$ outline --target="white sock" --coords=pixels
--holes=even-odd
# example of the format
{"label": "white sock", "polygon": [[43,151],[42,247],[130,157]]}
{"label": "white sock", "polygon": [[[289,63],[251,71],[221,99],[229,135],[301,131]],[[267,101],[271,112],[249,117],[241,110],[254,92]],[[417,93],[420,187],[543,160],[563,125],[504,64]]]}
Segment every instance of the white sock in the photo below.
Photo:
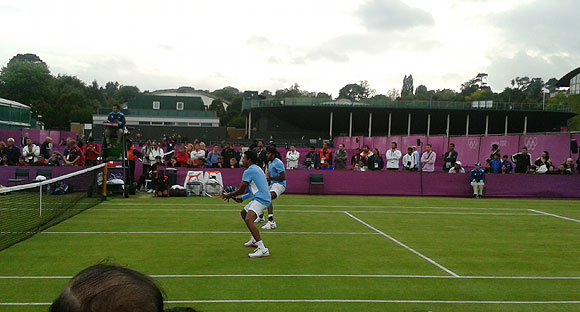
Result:
{"label": "white sock", "polygon": [[258,247],[258,248],[262,249],[266,248],[265,247],[262,240],[258,241],[256,243]]}

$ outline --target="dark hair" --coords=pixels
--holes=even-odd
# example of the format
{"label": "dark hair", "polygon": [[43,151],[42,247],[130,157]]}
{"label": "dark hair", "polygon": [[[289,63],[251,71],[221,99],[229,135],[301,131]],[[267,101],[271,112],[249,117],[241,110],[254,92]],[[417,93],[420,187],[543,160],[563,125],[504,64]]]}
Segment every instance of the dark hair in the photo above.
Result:
{"label": "dark hair", "polygon": [[496,144],[492,144],[492,148],[494,149],[498,149],[500,147]]}
{"label": "dark hair", "polygon": [[266,153],[269,153],[273,155],[277,155],[277,151],[275,147],[268,147],[266,151]]}
{"label": "dark hair", "polygon": [[502,158],[508,158],[510,156],[507,155],[503,155]]}
{"label": "dark hair", "polygon": [[493,155],[494,159],[496,155],[497,156],[499,157],[501,155],[497,153],[494,153]]}
{"label": "dark hair", "polygon": [[548,151],[544,151],[542,152],[546,154],[546,158],[549,159],[549,152]]}
{"label": "dark hair", "polygon": [[455,144],[453,143],[448,144],[452,146],[455,147]]}
{"label": "dark hair", "polygon": [[430,144],[426,144],[426,146],[428,146],[432,148],[432,145]]}
{"label": "dark hair", "polygon": [[361,151],[361,149],[357,147],[355,150],[357,151]]}
{"label": "dark hair", "polygon": [[114,103],[113,108],[115,107],[119,108],[121,107],[117,104],[115,104]]}
{"label": "dark hair", "polygon": [[141,273],[121,266],[101,264],[97,264],[83,270],[73,277],[58,298],[51,305],[50,312],[80,312],[89,311],[93,312],[108,311],[131,311],[162,312],[164,295],[152,279]]}
{"label": "dark hair", "polygon": [[255,164],[257,161],[257,154],[256,152],[252,150],[249,150],[245,152],[244,155],[246,158],[246,159],[250,160],[252,164]]}
{"label": "dark hair", "polygon": [[395,145],[395,149],[396,148],[398,147],[397,143],[393,141],[394,142],[390,143]]}
{"label": "dark hair", "polygon": [[527,152],[528,148],[525,146],[521,148],[523,149],[521,150],[526,150]]}
{"label": "dark hair", "polygon": [[310,146],[311,149],[315,149],[315,147],[314,146]]}
{"label": "dark hair", "polygon": [[408,147],[407,150],[413,150],[413,147]]}

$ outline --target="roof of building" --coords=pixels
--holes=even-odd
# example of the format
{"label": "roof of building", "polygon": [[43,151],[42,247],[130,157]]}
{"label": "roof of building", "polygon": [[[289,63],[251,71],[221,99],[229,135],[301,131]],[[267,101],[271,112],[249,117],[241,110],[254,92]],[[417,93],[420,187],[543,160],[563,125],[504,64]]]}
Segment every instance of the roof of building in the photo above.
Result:
{"label": "roof of building", "polygon": [[5,106],[9,106],[16,107],[24,109],[30,109],[30,107],[26,105],[22,104],[18,102],[2,98],[0,98],[0,105]]}
{"label": "roof of building", "polygon": [[[195,118],[217,118],[217,115],[215,111],[206,111],[184,110],[160,110],[138,109],[131,109],[126,110],[122,110],[123,114],[129,117],[171,117],[176,119]],[[112,110],[104,108],[98,110],[98,115],[108,115]]]}
{"label": "roof of building", "polygon": [[570,72],[564,76],[557,82],[556,87],[570,87],[570,80],[577,75],[579,75],[580,73],[580,67],[578,67]]}

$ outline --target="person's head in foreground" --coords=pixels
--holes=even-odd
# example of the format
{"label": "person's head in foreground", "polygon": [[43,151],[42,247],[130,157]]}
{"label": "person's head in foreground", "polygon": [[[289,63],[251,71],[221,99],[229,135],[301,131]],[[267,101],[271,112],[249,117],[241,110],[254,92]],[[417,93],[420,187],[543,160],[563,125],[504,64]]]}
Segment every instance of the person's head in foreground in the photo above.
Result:
{"label": "person's head in foreground", "polygon": [[164,295],[152,279],[145,275],[136,271],[116,265],[97,264],[83,270],[73,277],[60,295],[51,305],[50,312],[163,312]]}
{"label": "person's head in foreground", "polygon": [[454,166],[456,171],[460,171],[462,169],[462,165],[461,161],[456,161]]}
{"label": "person's head in foreground", "polygon": [[479,170],[480,168],[481,170],[481,164],[482,163],[479,162],[475,163],[475,168]]}

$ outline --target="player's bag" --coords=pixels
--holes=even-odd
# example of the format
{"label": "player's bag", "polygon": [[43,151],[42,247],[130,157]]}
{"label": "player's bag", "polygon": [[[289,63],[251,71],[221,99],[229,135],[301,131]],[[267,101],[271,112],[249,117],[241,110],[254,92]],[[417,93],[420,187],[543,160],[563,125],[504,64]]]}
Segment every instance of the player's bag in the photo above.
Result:
{"label": "player's bag", "polygon": [[204,188],[206,193],[209,195],[214,196],[218,196],[222,195],[222,187],[216,179],[209,179],[206,183]]}
{"label": "player's bag", "polygon": [[193,181],[195,182],[188,182],[186,185],[186,192],[194,196],[201,196],[203,192],[203,185],[202,183],[198,181]]}

